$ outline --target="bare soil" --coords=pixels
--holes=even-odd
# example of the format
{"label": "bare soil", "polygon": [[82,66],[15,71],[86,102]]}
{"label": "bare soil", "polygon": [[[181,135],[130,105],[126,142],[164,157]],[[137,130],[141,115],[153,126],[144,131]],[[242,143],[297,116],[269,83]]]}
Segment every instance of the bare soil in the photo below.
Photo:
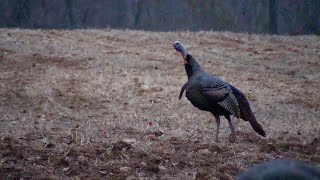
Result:
{"label": "bare soil", "polygon": [[[118,30],[78,30],[68,31],[44,30],[0,29],[0,174],[3,179],[144,179],[152,178],[163,179],[230,179],[253,164],[279,158],[290,158],[320,165],[320,36],[280,36],[237,34],[226,32],[153,32]],[[218,76],[237,87],[248,97],[255,115],[267,133],[267,138],[262,138],[256,134],[247,122],[241,120],[237,127],[237,138],[235,143],[229,143],[230,131],[226,121],[222,118],[222,129],[220,133],[220,143],[214,143],[213,138],[216,126],[211,114],[195,109],[185,97],[179,101],[178,96],[181,87],[187,80],[181,57],[173,50],[171,44],[176,40],[182,41],[207,72]]]}

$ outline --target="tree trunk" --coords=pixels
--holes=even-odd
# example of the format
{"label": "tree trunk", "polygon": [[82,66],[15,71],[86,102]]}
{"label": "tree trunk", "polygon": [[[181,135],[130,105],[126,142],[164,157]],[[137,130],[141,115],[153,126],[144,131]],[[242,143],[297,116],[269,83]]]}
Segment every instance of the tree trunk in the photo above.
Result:
{"label": "tree trunk", "polygon": [[269,32],[272,34],[277,34],[277,11],[276,0],[269,0]]}

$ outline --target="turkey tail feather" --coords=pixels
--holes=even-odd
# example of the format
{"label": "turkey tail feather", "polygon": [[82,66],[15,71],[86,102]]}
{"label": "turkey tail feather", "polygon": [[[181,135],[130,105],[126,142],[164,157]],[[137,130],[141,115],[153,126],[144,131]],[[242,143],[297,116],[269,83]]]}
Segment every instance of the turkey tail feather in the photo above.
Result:
{"label": "turkey tail feather", "polygon": [[245,121],[249,121],[249,122],[255,131],[260,135],[264,137],[266,136],[266,134],[262,127],[257,121],[252,111],[251,110],[249,103],[246,98],[241,91],[231,85],[230,85],[232,90],[236,97],[238,101],[240,110],[240,118],[244,120]]}
{"label": "turkey tail feather", "polygon": [[[262,127],[257,121],[253,113],[252,112],[250,107],[248,103],[246,106],[241,108],[240,109],[241,114],[241,118],[246,121],[250,121],[249,122],[255,131],[260,135],[264,137],[266,136],[266,134]],[[241,107],[241,105],[239,106]]]}

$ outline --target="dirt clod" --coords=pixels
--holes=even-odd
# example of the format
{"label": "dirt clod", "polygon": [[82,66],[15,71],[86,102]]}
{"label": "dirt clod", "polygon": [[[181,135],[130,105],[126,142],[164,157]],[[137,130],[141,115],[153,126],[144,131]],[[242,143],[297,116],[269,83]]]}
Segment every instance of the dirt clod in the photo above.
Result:
{"label": "dirt clod", "polygon": [[197,180],[209,180],[209,173],[203,170],[201,170],[197,172],[195,178]]}
{"label": "dirt clod", "polygon": [[113,146],[112,151],[111,149],[112,154],[117,155],[121,154],[124,150],[125,151],[132,149],[133,147],[129,144],[123,141],[119,141],[113,144]]}
{"label": "dirt clod", "polygon": [[277,152],[278,149],[275,144],[271,143],[267,143],[269,144],[263,145],[261,146],[260,151],[261,152],[271,153],[272,152]]}

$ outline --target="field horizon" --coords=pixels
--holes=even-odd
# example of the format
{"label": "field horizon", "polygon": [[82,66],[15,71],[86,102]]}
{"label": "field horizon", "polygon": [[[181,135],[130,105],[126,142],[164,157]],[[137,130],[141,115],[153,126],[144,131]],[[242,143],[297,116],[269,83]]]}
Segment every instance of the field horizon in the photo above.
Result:
{"label": "field horizon", "polygon": [[[0,29],[0,174],[7,179],[82,179],[86,178],[139,179],[149,178],[172,179],[231,179],[239,173],[257,163],[282,158],[294,159],[313,164],[320,165],[320,37],[315,35],[289,36],[202,31],[198,32],[157,32],[109,29],[63,30]],[[241,90],[246,96],[257,119],[267,133],[267,137],[263,138],[254,132],[249,123],[241,120],[237,126],[236,143],[229,143],[230,130],[226,119],[221,117],[220,143],[214,143],[213,138],[216,126],[213,116],[209,113],[198,110],[184,96],[179,102],[178,97],[181,87],[187,80],[182,59],[171,46],[176,39],[184,43],[206,72],[217,76]]]}

